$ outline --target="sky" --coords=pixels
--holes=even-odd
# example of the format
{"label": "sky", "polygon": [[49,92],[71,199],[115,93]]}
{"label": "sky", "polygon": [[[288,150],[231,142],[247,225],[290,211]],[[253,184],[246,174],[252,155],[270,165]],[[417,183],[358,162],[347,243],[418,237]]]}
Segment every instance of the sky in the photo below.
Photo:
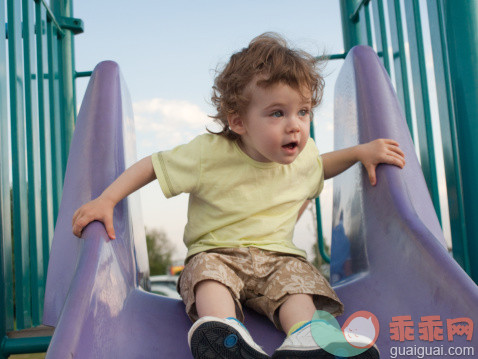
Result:
{"label": "sky", "polygon": [[[303,49],[315,55],[343,53],[339,1],[317,0],[205,1],[171,1],[79,0],[74,2],[73,16],[83,20],[85,32],[75,36],[75,65],[77,71],[90,71],[101,61],[112,60],[118,63],[132,98],[135,121],[138,159],[187,142],[208,128],[215,128],[208,116],[215,113],[210,101],[211,89],[217,69],[226,63],[231,55],[244,47],[256,36],[269,31],[277,32],[286,38],[292,46]],[[186,253],[182,238],[187,212],[187,194],[166,200],[156,180],[140,190],[144,223],[147,228],[164,230],[175,247],[174,259],[183,259]],[[333,150],[333,97],[334,85],[342,60],[328,62],[324,72],[326,84],[323,103],[315,112],[317,145],[321,154]],[[312,213],[308,210],[298,222],[293,241],[309,253],[316,239]],[[325,238],[330,242],[331,232],[332,181],[328,180],[320,197]],[[78,79],[77,84],[77,100],[80,105],[88,79]]]}

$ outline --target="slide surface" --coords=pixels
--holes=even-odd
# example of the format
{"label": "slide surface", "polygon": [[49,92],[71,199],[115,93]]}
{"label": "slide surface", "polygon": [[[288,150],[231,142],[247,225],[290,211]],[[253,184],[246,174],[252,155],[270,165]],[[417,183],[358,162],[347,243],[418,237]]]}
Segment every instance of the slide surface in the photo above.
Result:
{"label": "slide surface", "polygon": [[334,179],[334,198],[331,267],[332,285],[345,305],[346,313],[338,320],[342,324],[354,311],[365,310],[371,312],[379,319],[380,333],[377,343],[385,358],[392,356],[395,347],[410,347],[409,354],[399,358],[418,358],[412,353],[415,347],[443,347],[443,354],[436,354],[429,357],[438,358],[450,357],[447,352],[449,347],[474,346],[476,356],[478,348],[477,333],[468,342],[465,335],[472,330],[468,319],[456,322],[456,318],[467,318],[478,324],[478,288],[447,251],[444,238],[424,179],[406,123],[390,80],[378,57],[370,47],[358,46],[350,50],[339,75],[335,90],[335,148],[339,149],[381,138],[390,138],[396,140],[406,155],[406,166],[402,169],[389,165],[380,165],[377,170],[377,186],[371,187],[366,170],[358,164]]}
{"label": "slide surface", "polygon": [[[475,334],[470,342],[466,340],[466,323],[462,325],[463,333],[448,340],[449,328],[458,328],[447,321],[463,317],[478,321],[478,288],[448,253],[404,119],[388,77],[372,49],[365,47],[356,47],[348,55],[336,85],[335,139],[336,149],[379,138],[393,138],[399,142],[406,155],[407,165],[403,170],[390,166],[380,165],[377,171],[378,185],[371,187],[366,174],[358,164],[334,180],[334,215],[331,264],[332,284],[345,305],[346,313],[338,319],[341,325],[354,311],[365,310],[372,313],[379,319],[380,331],[377,343],[384,358],[389,358],[393,347],[428,347],[473,346],[478,349]],[[71,234],[71,222],[74,211],[89,200],[96,197],[122,172],[135,161],[135,143],[131,104],[117,64],[105,61],[97,66],[91,78],[79,115],[71,147],[60,209],[51,251],[45,299],[44,324],[56,327],[46,358],[191,358],[187,342],[187,332],[191,324],[180,301],[149,293],[140,288],[148,286],[149,268],[138,194],[129,197],[118,204],[113,213],[117,240],[109,241],[102,223],[93,222],[84,230],[82,240]],[[270,354],[281,344],[284,337],[268,320],[245,308],[246,325],[257,342]],[[427,327],[422,324],[431,318],[442,323],[442,341],[438,331],[424,340]],[[397,325],[399,318],[408,325],[404,328]]]}
{"label": "slide surface", "polygon": [[[181,301],[145,292],[139,285],[148,286],[149,268],[145,238],[138,192],[117,204],[114,213],[116,240],[110,241],[102,224],[95,221],[85,228],[81,240],[72,234],[72,217],[75,210],[90,199],[95,198],[117,177],[136,160],[135,149],[135,137],[131,103],[117,64],[113,62],[102,62],[95,69],[91,78],[79,113],[70,151],[61,204],[53,240],[48,271],[43,322],[47,325],[56,327],[47,355],[49,359],[81,358],[90,359],[145,358],[192,358],[187,343],[187,333],[191,324]],[[284,336],[267,319],[245,309],[246,324],[254,338],[269,354],[282,343]]]}

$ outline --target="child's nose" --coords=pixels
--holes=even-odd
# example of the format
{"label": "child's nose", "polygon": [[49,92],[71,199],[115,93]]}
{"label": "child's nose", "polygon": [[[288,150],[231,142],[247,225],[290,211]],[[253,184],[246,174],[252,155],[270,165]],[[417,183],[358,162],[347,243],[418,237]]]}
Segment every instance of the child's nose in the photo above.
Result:
{"label": "child's nose", "polygon": [[300,131],[299,120],[296,116],[291,116],[288,120],[287,125],[287,129],[286,127],[287,132],[298,132]]}

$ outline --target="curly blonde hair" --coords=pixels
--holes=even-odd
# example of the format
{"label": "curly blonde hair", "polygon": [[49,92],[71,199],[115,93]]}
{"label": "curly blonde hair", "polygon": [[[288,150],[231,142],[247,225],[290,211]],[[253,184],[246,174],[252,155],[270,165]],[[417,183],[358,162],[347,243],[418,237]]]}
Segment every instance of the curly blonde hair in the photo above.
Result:
{"label": "curly blonde hair", "polygon": [[289,48],[287,42],[279,35],[275,33],[264,33],[251,41],[248,47],[232,55],[229,61],[215,79],[211,100],[218,113],[211,117],[222,126],[222,131],[218,132],[207,131],[215,134],[222,135],[232,140],[241,137],[229,128],[227,116],[235,113],[244,114],[251,99],[247,96],[246,88],[253,80],[257,79],[256,85],[261,87],[266,88],[278,83],[284,83],[303,94],[305,90],[311,97],[311,103],[312,109],[320,104],[323,94],[324,80],[318,69],[319,60],[305,51]]}

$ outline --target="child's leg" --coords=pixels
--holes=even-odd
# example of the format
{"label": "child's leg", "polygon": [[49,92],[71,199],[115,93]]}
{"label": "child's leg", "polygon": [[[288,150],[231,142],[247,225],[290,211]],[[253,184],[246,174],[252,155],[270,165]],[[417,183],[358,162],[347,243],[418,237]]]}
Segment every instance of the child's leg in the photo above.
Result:
{"label": "child's leg", "polygon": [[[319,345],[314,337],[311,321],[316,310],[312,295],[306,294],[292,294],[287,299],[279,308],[279,318],[282,328],[288,335],[281,346],[277,348],[272,358],[274,359],[301,358],[336,358],[336,356],[323,349],[327,347]],[[323,341],[332,344],[332,339],[335,344],[331,346],[329,350],[342,350],[347,353],[347,344],[340,329],[326,323],[321,329],[322,331],[320,335],[325,335]],[[375,345],[352,357],[355,359],[379,359],[380,355],[377,347]],[[318,320],[315,322],[319,323],[322,321]]]}
{"label": "child's leg", "polygon": [[206,316],[212,316],[220,318],[236,317],[236,313],[234,301],[228,288],[219,282],[214,280],[203,280],[196,285],[195,293],[196,301],[196,308],[199,318]]}
{"label": "child's leg", "polygon": [[[188,313],[194,322],[188,334],[188,342],[195,359],[211,358],[250,359],[268,359],[268,355],[255,342],[246,328],[236,317],[244,320],[239,300],[239,295],[242,285],[242,279],[237,276],[238,267],[236,258],[232,256],[221,255],[217,253],[201,253],[190,261],[184,270],[180,282],[183,288],[182,295],[186,303],[194,303],[186,307],[190,308]],[[224,272],[230,274],[225,276]]]}
{"label": "child's leg", "polygon": [[316,310],[315,306],[313,302],[312,295],[308,294],[291,294],[288,298],[279,308],[279,318],[282,328],[286,334],[288,334],[292,326],[297,323],[304,321],[310,321],[312,318]]}

